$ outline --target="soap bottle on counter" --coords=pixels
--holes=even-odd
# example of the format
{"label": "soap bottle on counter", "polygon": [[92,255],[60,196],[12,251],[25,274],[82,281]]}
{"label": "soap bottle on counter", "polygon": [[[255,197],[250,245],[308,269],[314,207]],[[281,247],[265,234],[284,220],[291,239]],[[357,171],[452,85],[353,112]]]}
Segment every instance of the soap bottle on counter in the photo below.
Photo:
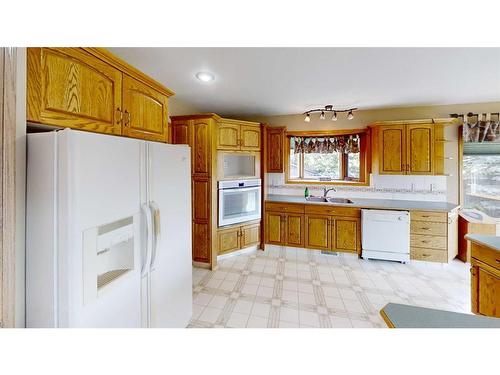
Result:
{"label": "soap bottle on counter", "polygon": [[305,198],[307,199],[309,196],[309,191],[308,187],[306,187],[304,193]]}

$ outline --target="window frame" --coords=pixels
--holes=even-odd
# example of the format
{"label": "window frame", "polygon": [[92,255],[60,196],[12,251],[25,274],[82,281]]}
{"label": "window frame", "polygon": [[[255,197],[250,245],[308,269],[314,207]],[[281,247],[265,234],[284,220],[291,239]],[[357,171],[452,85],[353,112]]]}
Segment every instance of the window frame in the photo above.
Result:
{"label": "window frame", "polygon": [[[285,134],[285,161],[284,166],[286,184],[335,185],[347,185],[368,186],[371,169],[371,128],[365,128],[363,129],[329,130],[323,131],[287,131]],[[290,145],[291,137],[317,137],[348,136],[351,135],[359,135],[361,144],[360,151],[360,176],[359,180],[347,180],[347,154],[343,155],[340,161],[341,167],[341,176],[345,176],[343,180],[322,181],[317,180],[298,178],[300,179],[290,178]],[[299,175],[303,176],[303,172],[304,162],[303,157],[299,157]]]}

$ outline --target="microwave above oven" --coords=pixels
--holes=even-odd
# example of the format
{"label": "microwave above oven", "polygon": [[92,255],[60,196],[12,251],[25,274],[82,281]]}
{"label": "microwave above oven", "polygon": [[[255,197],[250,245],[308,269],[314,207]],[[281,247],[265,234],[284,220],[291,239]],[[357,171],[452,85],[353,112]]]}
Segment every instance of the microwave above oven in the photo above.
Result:
{"label": "microwave above oven", "polygon": [[261,179],[253,179],[251,180],[243,180],[219,181],[218,186],[218,194],[219,198],[218,211],[218,226],[220,227],[260,219],[261,217]]}

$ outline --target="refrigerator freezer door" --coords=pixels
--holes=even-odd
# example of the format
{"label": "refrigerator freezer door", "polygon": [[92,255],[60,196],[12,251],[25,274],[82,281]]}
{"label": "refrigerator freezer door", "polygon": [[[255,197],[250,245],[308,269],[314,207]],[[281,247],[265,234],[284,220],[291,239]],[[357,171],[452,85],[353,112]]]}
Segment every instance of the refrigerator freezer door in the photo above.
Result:
{"label": "refrigerator freezer door", "polygon": [[[67,322],[61,315],[61,326],[80,327],[141,327],[141,284],[140,280],[142,239],[141,232],[141,220],[139,220],[141,188],[140,174],[141,147],[144,142],[132,139],[77,131],[65,130],[59,133],[59,190],[61,201],[59,209],[58,229],[59,233],[59,290],[68,295],[60,297],[60,303],[67,299]],[[127,261],[127,271],[110,281],[108,279],[102,281],[96,298],[88,302],[84,301],[84,283],[83,240],[85,231],[94,228],[106,228],[114,234],[119,228],[107,228],[110,224],[118,222],[134,216],[133,262]],[[94,249],[104,256],[104,251],[117,252],[115,263],[119,261],[120,254],[126,252],[109,247],[106,249]]]}
{"label": "refrigerator freezer door", "polygon": [[171,145],[149,142],[149,197],[153,214],[153,226],[157,245],[153,251],[152,264],[150,270],[150,327],[184,327],[188,324],[192,314],[192,271],[191,228],[191,193],[190,150],[188,146],[180,145]]}

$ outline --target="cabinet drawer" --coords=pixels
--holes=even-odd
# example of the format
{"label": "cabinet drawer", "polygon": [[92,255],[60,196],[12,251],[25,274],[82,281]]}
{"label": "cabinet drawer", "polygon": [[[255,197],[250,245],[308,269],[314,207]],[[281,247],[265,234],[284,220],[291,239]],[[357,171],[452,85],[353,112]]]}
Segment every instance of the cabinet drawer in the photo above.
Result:
{"label": "cabinet drawer", "polygon": [[479,245],[473,243],[472,248],[471,257],[489,265],[494,268],[500,271],[500,253],[492,249]]}
{"label": "cabinet drawer", "polygon": [[414,221],[425,221],[438,222],[447,223],[447,218],[448,216],[446,212],[440,212],[418,211],[412,211],[411,214],[411,220]]}
{"label": "cabinet drawer", "polygon": [[359,208],[343,207],[337,207],[326,205],[305,205],[305,213],[318,214],[336,216],[353,217],[357,218],[361,216],[361,211]]}
{"label": "cabinet drawer", "polygon": [[410,247],[418,247],[435,249],[439,249],[446,250],[447,248],[447,238],[445,237],[411,234],[410,237]]}
{"label": "cabinet drawer", "polygon": [[437,262],[447,263],[448,261],[447,251],[443,250],[439,250],[428,248],[414,247],[412,246],[410,250],[410,258],[415,260],[419,260]]}
{"label": "cabinet drawer", "polygon": [[266,211],[273,211],[280,212],[285,213],[283,212],[298,213],[304,213],[304,205],[298,204],[280,203],[270,202],[266,202]]}
{"label": "cabinet drawer", "polygon": [[447,236],[447,224],[445,223],[428,222],[420,221],[411,221],[411,234],[435,235],[436,236]]}

